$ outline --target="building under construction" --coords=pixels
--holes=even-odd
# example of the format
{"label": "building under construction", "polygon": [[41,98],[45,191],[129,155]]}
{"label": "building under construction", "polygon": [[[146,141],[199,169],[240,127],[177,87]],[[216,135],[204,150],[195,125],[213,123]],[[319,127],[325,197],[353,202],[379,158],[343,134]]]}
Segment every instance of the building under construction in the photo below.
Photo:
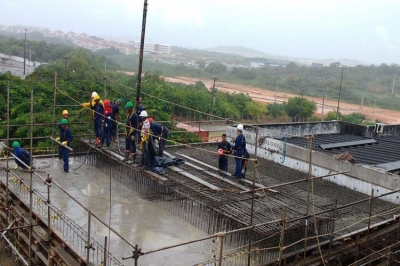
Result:
{"label": "building under construction", "polygon": [[[1,176],[0,221],[2,265],[11,260],[10,265],[395,265],[400,264],[399,241],[400,224],[398,207],[399,199],[398,153],[399,147],[398,126],[386,126],[382,128],[359,126],[337,121],[331,122],[264,125],[245,125],[244,133],[251,156],[245,180],[239,182],[230,175],[234,168],[233,158],[229,158],[229,172],[220,171],[217,167],[216,143],[167,146],[165,157],[182,159],[183,163],[166,167],[163,176],[121,161],[122,140],[112,144],[112,150],[99,150],[90,138],[82,137],[71,155],[72,171],[67,176],[59,171],[60,165],[54,155],[36,155],[34,160],[36,168],[27,172],[14,170],[14,159],[7,154],[1,161]],[[205,234],[190,235],[181,227],[184,238],[174,243],[165,241],[149,246],[142,240],[154,238],[173,229],[171,223],[163,230],[166,220],[151,220],[160,229],[143,233],[139,225],[141,217],[152,211],[153,206],[157,206],[173,214],[175,219],[187,221]],[[128,211],[121,202],[125,200],[127,205],[139,205],[136,200],[129,200],[129,193],[136,193],[148,204],[145,210],[136,209]],[[227,125],[225,131],[231,141],[236,135],[236,126]],[[174,252],[168,259],[165,253],[169,251]],[[134,236],[139,234],[143,239],[139,240]]]}

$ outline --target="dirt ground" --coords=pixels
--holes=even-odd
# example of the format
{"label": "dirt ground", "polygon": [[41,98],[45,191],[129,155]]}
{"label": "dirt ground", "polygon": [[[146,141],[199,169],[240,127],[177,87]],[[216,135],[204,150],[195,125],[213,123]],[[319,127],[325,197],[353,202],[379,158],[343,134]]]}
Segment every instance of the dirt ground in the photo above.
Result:
{"label": "dirt ground", "polygon": [[[248,93],[253,100],[262,103],[269,103],[286,101],[290,98],[298,96],[294,94],[274,91],[260,88],[242,85],[223,82],[216,82],[216,86],[219,90],[231,93],[236,92]],[[362,113],[370,120],[374,120],[378,119],[383,122],[389,124],[400,124],[400,112],[386,109],[378,108],[373,109],[373,107],[367,106],[363,106],[361,110],[361,105],[354,104],[341,101],[340,104],[340,112],[346,115],[355,112]],[[328,112],[337,110],[337,100],[329,100],[329,98],[325,104],[324,112],[322,108],[323,99],[315,97],[303,96],[309,100],[316,101],[318,109],[316,115],[318,116],[322,116],[322,112],[326,115]],[[173,82],[189,84],[193,84],[200,80],[205,84],[207,88],[211,88],[213,85],[213,81],[208,79],[202,79],[186,77],[164,77],[165,80],[169,82]]]}

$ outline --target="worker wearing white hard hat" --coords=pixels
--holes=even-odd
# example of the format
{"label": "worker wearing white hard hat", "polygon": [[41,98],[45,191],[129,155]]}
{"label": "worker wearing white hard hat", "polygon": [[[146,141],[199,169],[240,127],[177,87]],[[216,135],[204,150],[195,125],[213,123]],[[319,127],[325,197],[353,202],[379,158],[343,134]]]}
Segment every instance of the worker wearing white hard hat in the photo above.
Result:
{"label": "worker wearing white hard hat", "polygon": [[243,156],[246,149],[246,141],[244,136],[241,132],[245,129],[244,128],[242,124],[238,124],[237,127],[237,136],[235,140],[235,143],[232,149],[234,151],[235,161],[235,172],[231,175],[234,177],[240,179],[242,176],[242,156]]}
{"label": "worker wearing white hard hat", "polygon": [[140,130],[141,140],[140,145],[142,152],[142,158],[141,163],[138,167],[146,166],[146,169],[151,169],[151,160],[149,151],[148,147],[149,141],[150,127],[150,123],[148,119],[148,116],[147,111],[144,110],[140,112],[139,119],[142,123],[141,132]]}

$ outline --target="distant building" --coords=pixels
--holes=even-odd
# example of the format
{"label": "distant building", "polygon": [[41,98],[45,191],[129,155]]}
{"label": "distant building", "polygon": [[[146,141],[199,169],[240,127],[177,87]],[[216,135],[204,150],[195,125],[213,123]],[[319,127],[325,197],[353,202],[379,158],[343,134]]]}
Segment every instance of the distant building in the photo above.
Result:
{"label": "distant building", "polygon": [[323,64],[319,63],[314,63],[314,61],[311,65],[311,67],[323,67]]}
{"label": "distant building", "polygon": [[255,61],[251,62],[250,67],[253,68],[260,68],[265,66],[265,63],[257,62],[253,62]]}

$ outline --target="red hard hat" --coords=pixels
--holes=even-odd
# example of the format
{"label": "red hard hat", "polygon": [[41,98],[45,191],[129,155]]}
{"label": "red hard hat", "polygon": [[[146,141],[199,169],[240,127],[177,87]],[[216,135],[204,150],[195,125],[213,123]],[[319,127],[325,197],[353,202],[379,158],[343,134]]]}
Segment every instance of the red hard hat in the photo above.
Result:
{"label": "red hard hat", "polygon": [[110,101],[108,99],[104,101],[104,106],[110,106]]}
{"label": "red hard hat", "polygon": [[148,121],[151,123],[153,123],[153,118],[148,118]]}

